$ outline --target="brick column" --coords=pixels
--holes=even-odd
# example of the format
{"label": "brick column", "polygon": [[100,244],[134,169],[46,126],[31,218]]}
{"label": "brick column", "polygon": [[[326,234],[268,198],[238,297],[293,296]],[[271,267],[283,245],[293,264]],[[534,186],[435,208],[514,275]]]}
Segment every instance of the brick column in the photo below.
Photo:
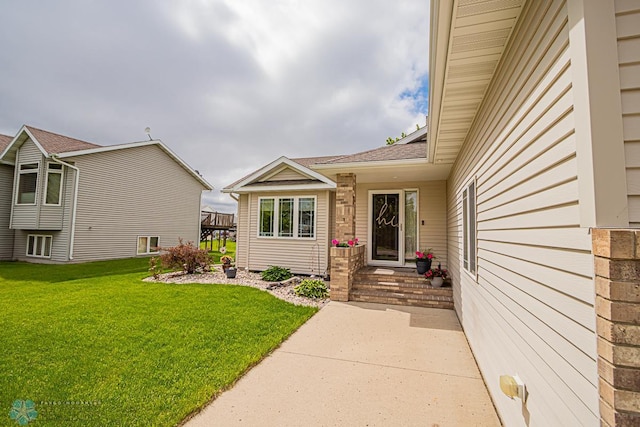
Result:
{"label": "brick column", "polygon": [[330,296],[331,300],[340,301],[349,301],[349,297],[352,285],[354,274],[358,270],[364,266],[364,259],[365,245],[359,245],[354,247],[331,247],[330,251],[331,261],[330,288]]}
{"label": "brick column", "polygon": [[356,178],[355,174],[349,173],[347,174],[338,174],[337,179],[335,217],[336,226],[335,227],[336,238],[342,243],[355,238],[356,225],[355,218],[356,186]]}
{"label": "brick column", "polygon": [[601,425],[617,427],[640,426],[640,230],[622,229],[594,229],[592,233],[593,253],[595,257],[597,330],[598,338],[598,363]]}

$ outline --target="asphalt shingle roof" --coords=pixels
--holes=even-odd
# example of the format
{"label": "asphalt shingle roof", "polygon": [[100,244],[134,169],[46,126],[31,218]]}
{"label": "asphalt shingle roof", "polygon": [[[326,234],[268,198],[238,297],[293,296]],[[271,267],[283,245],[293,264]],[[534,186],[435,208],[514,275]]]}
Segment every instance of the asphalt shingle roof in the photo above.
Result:
{"label": "asphalt shingle roof", "polygon": [[317,162],[314,164],[334,164],[362,162],[381,161],[387,161],[413,159],[419,159],[426,158],[427,152],[426,142],[415,142],[413,143],[388,145],[386,146],[354,154]]}
{"label": "asphalt shingle roof", "polygon": [[9,144],[13,139],[13,137],[0,134],[0,152],[2,152]]}
{"label": "asphalt shingle roof", "polygon": [[102,146],[95,144],[69,137],[46,131],[29,126],[25,126],[40,144],[47,153],[52,154],[97,148]]}

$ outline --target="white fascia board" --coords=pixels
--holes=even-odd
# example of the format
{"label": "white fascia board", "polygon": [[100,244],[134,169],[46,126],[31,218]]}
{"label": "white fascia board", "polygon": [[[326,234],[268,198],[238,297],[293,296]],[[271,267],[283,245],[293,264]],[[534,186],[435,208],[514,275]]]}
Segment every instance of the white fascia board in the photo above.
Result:
{"label": "white fascia board", "polygon": [[392,167],[396,166],[400,167],[404,166],[421,165],[426,165],[430,163],[427,159],[405,159],[401,160],[370,161],[344,163],[322,164],[318,164],[311,166],[317,170],[321,170],[325,171],[330,170],[341,170],[348,169],[346,170],[363,169],[372,169],[384,167]]}
{"label": "white fascia board", "polygon": [[421,128],[400,139],[396,142],[393,144],[405,144],[419,140],[421,140],[427,133],[428,125],[427,127],[426,125]]}
{"label": "white fascia board", "polygon": [[7,146],[0,154],[0,161],[6,164],[14,165],[14,162],[9,162],[4,160],[5,155],[9,153],[13,149],[18,149],[14,148],[20,139],[21,135],[25,132],[27,135],[41,152],[44,156],[48,156],[48,154],[37,140],[31,133],[25,125],[23,125],[17,134]]}
{"label": "white fascia board", "polygon": [[452,21],[454,1],[450,0],[432,0],[430,14],[430,48],[429,91],[429,117],[428,126],[429,132],[427,136],[428,148],[428,159],[433,164],[439,129],[439,124],[442,105],[442,97],[444,90],[446,72],[448,65],[448,54],[450,42],[450,33]]}
{"label": "white fascia board", "polygon": [[213,186],[202,177],[195,172],[192,168],[181,159],[160,140],[151,140],[149,141],[143,141],[109,146],[105,146],[83,150],[72,151],[58,154],[57,157],[62,158],[68,158],[86,155],[112,151],[156,145],[174,160],[198,181],[208,190],[213,190]]}
{"label": "white fascia board", "polygon": [[335,183],[325,176],[299,164],[284,156],[282,156],[269,164],[261,168],[241,181],[231,188],[226,188],[221,191],[231,193],[232,192],[236,193],[245,192],[244,187],[248,186],[259,178],[279,168],[284,165],[288,166],[292,169],[309,178],[317,180],[331,188],[335,188]]}
{"label": "white fascia board", "polygon": [[321,190],[335,190],[337,184],[317,183],[312,184],[294,184],[290,185],[254,186],[249,185],[237,189],[233,188],[224,188],[220,192],[232,194],[230,193],[242,194],[251,193],[274,192],[300,191]]}

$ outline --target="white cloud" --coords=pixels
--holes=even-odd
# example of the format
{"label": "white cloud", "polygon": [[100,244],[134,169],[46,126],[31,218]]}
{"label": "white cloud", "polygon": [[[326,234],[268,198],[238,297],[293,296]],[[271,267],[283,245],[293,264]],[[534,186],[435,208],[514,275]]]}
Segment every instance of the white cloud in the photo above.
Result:
{"label": "white cloud", "polygon": [[[0,70],[0,133],[13,134],[24,123],[101,144],[111,144],[145,139],[144,128],[150,125],[153,137],[161,139],[219,189],[283,154],[292,157],[356,152],[383,145],[388,136],[395,136],[424,124],[423,111],[416,111],[414,98],[405,95],[416,93],[428,69],[428,3],[421,0],[404,0],[400,2],[352,0],[280,0],[269,2],[254,0],[233,1],[177,0],[170,2],[79,1],[64,0],[48,5],[25,2],[0,5],[0,13],[4,17],[0,40],[7,63]],[[231,198],[215,193],[205,196],[209,202],[228,209]]]}

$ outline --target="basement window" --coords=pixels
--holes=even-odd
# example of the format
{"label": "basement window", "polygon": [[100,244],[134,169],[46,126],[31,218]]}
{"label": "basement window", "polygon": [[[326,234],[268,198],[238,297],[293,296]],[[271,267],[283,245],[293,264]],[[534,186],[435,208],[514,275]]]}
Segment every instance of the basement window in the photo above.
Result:
{"label": "basement window", "polygon": [[137,251],[137,255],[155,254],[159,253],[159,236],[138,236]]}
{"label": "basement window", "polygon": [[47,258],[51,258],[52,236],[50,235],[28,235],[27,242],[27,248],[26,255],[30,257]]}

